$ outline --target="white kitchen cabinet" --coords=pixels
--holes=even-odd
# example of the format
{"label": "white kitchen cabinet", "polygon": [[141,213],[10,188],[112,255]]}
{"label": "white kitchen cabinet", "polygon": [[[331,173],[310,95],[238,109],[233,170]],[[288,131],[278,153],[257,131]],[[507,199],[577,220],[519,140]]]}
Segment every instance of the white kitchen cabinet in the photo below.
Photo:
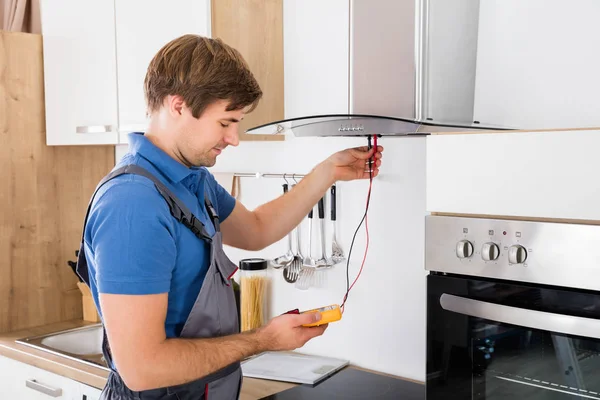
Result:
{"label": "white kitchen cabinet", "polygon": [[597,173],[600,169],[600,160],[597,156],[597,150],[600,146],[600,130],[573,130],[565,131],[468,134],[442,134],[427,137],[427,211],[448,213],[585,220],[600,220],[600,182],[597,178]]}
{"label": "white kitchen cabinet", "polygon": [[409,118],[415,118],[415,58],[414,54],[415,2],[411,0],[373,0],[368,2],[359,0],[330,0],[325,2],[316,0],[284,0],[284,42],[285,118],[295,118],[321,114],[373,114]]}
{"label": "white kitchen cabinet", "polygon": [[44,43],[44,73],[46,104],[46,132],[48,145],[78,145],[126,143],[127,132],[138,130],[143,131],[146,125],[143,83],[148,64],[155,53],[167,42],[186,33],[210,35],[210,0],[177,0],[167,3],[157,0],[125,0],[117,2],[96,2],[92,4],[75,0],[41,0],[42,31]]}
{"label": "white kitchen cabinet", "polygon": [[118,143],[117,89],[115,54],[115,36],[114,3],[109,1],[87,2],[76,0],[41,0],[41,16],[43,43],[46,129],[47,145],[113,144]]}
{"label": "white kitchen cabinet", "polygon": [[0,398],[5,399],[48,400],[52,399],[73,400],[82,400],[81,384],[75,381],[49,372],[9,358],[0,356]]}
{"label": "white kitchen cabinet", "polygon": [[473,2],[480,11],[478,29],[476,59],[474,119],[485,125],[507,126],[522,129],[589,127],[598,127],[598,120],[600,80],[596,78],[600,65],[600,53],[588,50],[600,47],[600,25],[596,22],[600,11],[600,1],[580,1],[575,8],[572,2],[557,0],[530,0],[526,2],[515,0]]}
{"label": "white kitchen cabinet", "polygon": [[[155,54],[168,42],[184,34],[197,34],[210,37],[211,28],[210,23],[211,17],[210,0],[179,0],[167,2],[163,0],[125,0],[116,2],[116,25],[117,77],[119,97],[118,102],[120,143],[127,143],[127,135],[133,131],[146,131],[146,110],[143,86],[148,65]],[[139,12],[143,8],[143,18]]]}

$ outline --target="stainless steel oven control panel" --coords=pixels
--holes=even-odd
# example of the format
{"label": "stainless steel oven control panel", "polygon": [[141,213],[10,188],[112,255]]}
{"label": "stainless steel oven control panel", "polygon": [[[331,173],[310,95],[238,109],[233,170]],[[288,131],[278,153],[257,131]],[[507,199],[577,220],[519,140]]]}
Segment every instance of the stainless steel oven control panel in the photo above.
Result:
{"label": "stainless steel oven control panel", "polygon": [[600,225],[593,225],[456,217],[430,215],[426,217],[426,227],[425,266],[426,270],[474,276],[595,290],[600,290]]}

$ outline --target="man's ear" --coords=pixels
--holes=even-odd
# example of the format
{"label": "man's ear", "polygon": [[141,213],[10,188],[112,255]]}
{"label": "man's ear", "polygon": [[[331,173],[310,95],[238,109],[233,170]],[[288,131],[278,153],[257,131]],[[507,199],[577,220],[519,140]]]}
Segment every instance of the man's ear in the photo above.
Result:
{"label": "man's ear", "polygon": [[166,97],[167,107],[172,117],[177,117],[182,115],[184,109],[185,103],[182,97],[178,95],[170,95]]}

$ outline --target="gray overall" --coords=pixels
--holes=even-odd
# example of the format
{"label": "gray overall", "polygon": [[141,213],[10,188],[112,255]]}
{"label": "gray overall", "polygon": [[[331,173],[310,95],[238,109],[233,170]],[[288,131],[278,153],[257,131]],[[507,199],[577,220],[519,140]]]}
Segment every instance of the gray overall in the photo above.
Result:
{"label": "gray overall", "polygon": [[[100,182],[96,191],[105,183],[117,176],[124,174],[135,174],[144,176],[152,181],[169,206],[172,216],[189,228],[201,240],[210,241],[210,265],[200,291],[181,333],[181,338],[206,338],[234,334],[240,332],[235,298],[230,279],[237,269],[236,265],[231,262],[223,251],[221,234],[218,216],[210,201],[205,196],[205,206],[214,225],[215,233],[212,238],[208,235],[203,225],[189,210],[163,183],[144,169],[136,165],[127,165],[112,172]],[[198,380],[180,385],[137,392],[131,391],[125,384],[114,367],[107,338],[105,333],[103,345],[103,353],[111,368],[107,383],[101,395],[101,400],[123,400],[127,399],[146,400],[164,399],[177,400],[199,399],[222,400],[238,399],[241,387],[242,379],[240,364],[236,362]],[[82,239],[77,268],[78,275],[89,285],[89,276],[84,249],[84,239]],[[90,202],[84,224],[84,232],[95,193]]]}

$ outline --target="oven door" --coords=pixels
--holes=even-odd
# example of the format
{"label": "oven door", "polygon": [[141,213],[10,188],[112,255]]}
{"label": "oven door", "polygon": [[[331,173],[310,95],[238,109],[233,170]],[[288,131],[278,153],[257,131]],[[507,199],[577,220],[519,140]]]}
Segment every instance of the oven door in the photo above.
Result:
{"label": "oven door", "polygon": [[505,399],[551,400],[600,399],[600,293],[506,282],[433,274],[427,277],[428,302],[427,307],[427,400],[456,399],[496,400]]}

